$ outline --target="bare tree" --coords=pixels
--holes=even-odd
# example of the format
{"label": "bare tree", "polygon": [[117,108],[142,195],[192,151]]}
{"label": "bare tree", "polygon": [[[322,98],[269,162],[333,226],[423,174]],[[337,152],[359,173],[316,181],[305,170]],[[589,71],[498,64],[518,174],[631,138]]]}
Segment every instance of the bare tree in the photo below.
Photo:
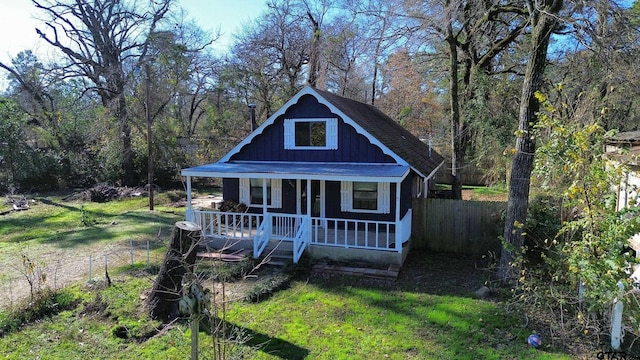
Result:
{"label": "bare tree", "polygon": [[123,182],[128,185],[137,185],[132,145],[130,120],[127,105],[126,89],[131,78],[132,72],[143,60],[147,51],[147,36],[154,31],[169,10],[172,0],[146,1],[146,8],[136,7],[136,4],[125,0],[76,0],[70,1],[32,0],[32,3],[48,17],[45,28],[36,28],[37,33],[49,44],[59,49],[66,56],[68,63],[64,65],[67,74],[88,78],[94,85],[90,90],[98,93],[105,108],[109,109],[118,125],[118,131],[122,148],[121,169]]}
{"label": "bare tree", "polygon": [[325,88],[333,91],[342,96],[351,98],[363,102],[367,102],[368,98],[366,94],[369,88],[366,84],[367,80],[366,71],[363,65],[358,61],[362,55],[367,52],[368,44],[368,39],[364,36],[360,30],[360,25],[352,18],[342,16],[334,19],[331,25],[327,27],[327,31],[325,35],[325,41],[327,44],[325,51],[326,64],[324,72],[325,80]]}

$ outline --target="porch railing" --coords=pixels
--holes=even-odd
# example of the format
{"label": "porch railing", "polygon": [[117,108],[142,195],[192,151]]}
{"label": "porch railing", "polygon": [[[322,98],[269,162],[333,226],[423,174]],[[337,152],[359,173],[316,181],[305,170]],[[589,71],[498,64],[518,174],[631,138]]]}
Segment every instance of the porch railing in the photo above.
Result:
{"label": "porch railing", "polygon": [[298,263],[304,251],[311,241],[310,218],[305,216],[306,217],[302,217],[301,222],[293,242],[293,258],[294,263]]}
{"label": "porch railing", "polygon": [[411,236],[412,230],[412,211],[410,208],[405,215],[401,220],[399,228],[398,234],[400,238],[398,242],[396,242],[397,249],[399,250],[404,242],[408,241]]}
{"label": "porch railing", "polygon": [[194,222],[198,224],[201,228],[204,236],[213,237],[225,237],[235,239],[251,239],[256,235],[258,228],[263,222],[264,214],[239,213],[198,210],[194,210],[193,213]]}
{"label": "porch railing", "polygon": [[398,224],[387,221],[360,220],[348,219],[309,217],[302,215],[272,213],[264,214],[222,212],[209,210],[193,210],[193,216],[194,222],[201,226],[204,236],[224,238],[238,240],[251,240],[254,245],[254,256],[258,257],[264,250],[270,240],[281,240],[294,242],[294,255],[299,257],[309,244],[350,248],[356,248],[389,251],[401,251],[403,243],[408,240],[411,234],[411,212],[407,213]]}
{"label": "porch railing", "polygon": [[312,232],[312,243],[320,245],[333,246],[348,248],[356,248],[392,251],[396,250],[395,241],[396,243],[395,222],[328,218],[312,218],[311,230]]}
{"label": "porch railing", "polygon": [[268,213],[260,226],[254,239],[254,257],[256,258],[260,256],[268,244],[270,240],[293,241],[293,260],[296,264],[310,241],[309,222],[308,217],[301,215],[284,214],[272,213]]}
{"label": "porch railing", "polygon": [[254,258],[258,258],[262,253],[268,244],[269,243],[272,230],[272,215],[268,213],[265,218],[265,221],[262,222],[253,240],[254,244],[253,248]]}

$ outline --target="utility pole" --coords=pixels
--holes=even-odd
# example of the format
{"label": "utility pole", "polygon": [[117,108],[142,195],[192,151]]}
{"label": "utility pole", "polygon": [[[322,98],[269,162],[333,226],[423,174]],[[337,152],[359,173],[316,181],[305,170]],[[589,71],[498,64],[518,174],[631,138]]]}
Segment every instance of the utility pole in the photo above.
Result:
{"label": "utility pole", "polygon": [[145,81],[145,113],[147,125],[147,135],[148,157],[148,176],[149,208],[150,212],[154,210],[154,201],[153,178],[153,168],[152,145],[152,121],[150,113],[150,95],[149,97],[150,89],[150,66],[147,60],[145,63],[146,80]]}

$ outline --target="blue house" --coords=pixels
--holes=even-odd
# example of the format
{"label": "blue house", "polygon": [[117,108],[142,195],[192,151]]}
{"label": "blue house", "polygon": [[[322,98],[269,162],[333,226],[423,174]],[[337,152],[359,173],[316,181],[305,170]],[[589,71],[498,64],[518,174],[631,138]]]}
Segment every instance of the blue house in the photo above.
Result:
{"label": "blue house", "polygon": [[[185,169],[180,173],[186,178],[188,199],[187,220],[199,224],[208,238],[239,242],[252,249],[255,258],[260,257],[269,244],[275,242],[291,243],[295,263],[305,251],[312,257],[348,261],[365,261],[401,265],[408,254],[412,217],[412,198],[427,197],[436,174],[444,164],[443,157],[375,107],[306,86],[240,143],[217,162]],[[247,212],[224,212],[214,209],[195,208],[192,204],[191,192],[192,178],[222,178],[224,200],[247,205]]]}

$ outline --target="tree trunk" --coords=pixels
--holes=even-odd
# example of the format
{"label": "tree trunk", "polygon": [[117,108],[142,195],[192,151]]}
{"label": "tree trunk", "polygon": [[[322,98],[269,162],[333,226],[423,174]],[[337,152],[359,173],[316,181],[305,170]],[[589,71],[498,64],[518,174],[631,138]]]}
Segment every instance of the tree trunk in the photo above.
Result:
{"label": "tree trunk", "polygon": [[537,121],[537,113],[539,109],[539,103],[534,94],[541,88],[543,82],[548,46],[551,33],[557,22],[557,16],[563,4],[563,0],[545,0],[540,8],[535,8],[534,1],[527,1],[532,25],[531,48],[525,72],[520,102],[519,117],[519,124],[516,141],[515,154],[512,164],[509,189],[509,194],[504,232],[504,242],[497,276],[499,280],[508,281],[518,274],[518,268],[514,266],[514,262],[521,252],[523,243],[523,229],[526,219],[528,207],[530,184],[530,177],[533,169],[535,148],[535,140],[532,133],[533,128]]}
{"label": "tree trunk", "polygon": [[179,314],[178,304],[182,296],[182,281],[185,274],[192,273],[196,257],[198,244],[201,236],[201,229],[197,224],[184,221],[180,221],[175,223],[172,233],[171,243],[153,286],[148,302],[150,309],[150,314],[152,318],[166,321],[177,317]]}
{"label": "tree trunk", "polygon": [[309,53],[308,68],[308,84],[313,87],[317,86],[318,75],[319,65],[319,50],[321,33],[319,23],[308,10],[307,15],[309,19],[312,24],[313,33],[311,41]]}
{"label": "tree trunk", "polygon": [[462,199],[462,184],[460,176],[458,172],[459,165],[462,161],[463,153],[461,152],[462,146],[462,140],[460,132],[459,90],[458,81],[458,62],[457,43],[453,33],[452,20],[450,20],[447,27],[446,34],[446,39],[449,49],[449,67],[450,77],[449,81],[451,126],[451,147],[452,145],[451,157],[452,199]]}

